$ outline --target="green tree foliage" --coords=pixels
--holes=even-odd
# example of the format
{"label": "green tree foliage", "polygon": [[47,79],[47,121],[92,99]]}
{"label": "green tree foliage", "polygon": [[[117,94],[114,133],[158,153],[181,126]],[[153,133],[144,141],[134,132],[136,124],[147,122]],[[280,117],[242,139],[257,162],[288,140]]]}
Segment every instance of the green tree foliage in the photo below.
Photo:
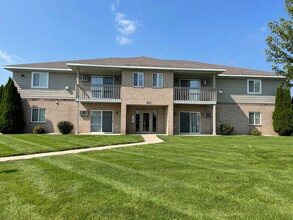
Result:
{"label": "green tree foliage", "polygon": [[273,113],[273,127],[275,132],[282,136],[288,136],[292,134],[293,132],[293,113],[291,101],[290,91],[288,87],[284,87],[283,85],[280,85],[277,90],[277,92],[275,100],[275,109]]}
{"label": "green tree foliage", "polygon": [[17,90],[17,89],[14,84],[14,82],[10,77],[2,92],[2,96],[0,108],[0,131],[3,133],[9,134],[13,134],[22,132],[23,129],[25,124],[24,122],[22,104],[20,95]]}
{"label": "green tree foliage", "polygon": [[1,102],[2,95],[4,88],[4,86],[2,84],[0,87],[0,104]]}
{"label": "green tree foliage", "polygon": [[265,50],[267,57],[267,61],[274,63],[272,67],[276,74],[285,76],[288,82],[293,79],[293,65],[292,67],[293,59],[293,4],[293,0],[285,0],[286,4],[286,11],[290,19],[281,18],[277,21],[269,22],[268,26],[271,32],[271,35],[267,37],[266,41],[269,48]]}

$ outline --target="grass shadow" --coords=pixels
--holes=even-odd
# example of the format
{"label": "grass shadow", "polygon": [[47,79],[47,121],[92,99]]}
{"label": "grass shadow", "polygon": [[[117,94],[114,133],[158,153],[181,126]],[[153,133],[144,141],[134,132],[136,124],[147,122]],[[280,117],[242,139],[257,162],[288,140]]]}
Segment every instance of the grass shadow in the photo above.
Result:
{"label": "grass shadow", "polygon": [[11,173],[18,172],[18,170],[14,169],[10,169],[8,170],[0,170],[0,173]]}

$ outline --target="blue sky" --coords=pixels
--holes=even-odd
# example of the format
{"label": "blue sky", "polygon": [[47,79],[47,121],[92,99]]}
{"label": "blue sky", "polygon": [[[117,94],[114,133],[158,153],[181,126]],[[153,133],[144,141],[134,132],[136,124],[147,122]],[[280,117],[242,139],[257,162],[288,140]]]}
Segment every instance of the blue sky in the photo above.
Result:
{"label": "blue sky", "polygon": [[[175,59],[190,60],[271,71],[271,64],[266,63],[264,51],[266,44],[265,40],[269,33],[267,23],[286,16],[283,0],[211,0],[207,1],[195,0],[82,0],[0,0],[1,5],[0,22],[0,65],[49,61],[57,61],[79,59],[107,57],[123,57],[146,56],[165,59]],[[0,84],[4,84],[10,75],[8,71],[0,69]]]}

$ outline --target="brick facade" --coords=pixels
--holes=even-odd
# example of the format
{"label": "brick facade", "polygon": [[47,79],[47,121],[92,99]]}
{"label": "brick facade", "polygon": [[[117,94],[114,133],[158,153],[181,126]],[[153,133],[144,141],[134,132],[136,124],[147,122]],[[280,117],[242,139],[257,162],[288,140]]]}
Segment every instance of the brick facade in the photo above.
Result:
{"label": "brick facade", "polygon": [[[277,135],[273,130],[272,123],[272,113],[274,110],[274,104],[238,104],[224,103],[222,104],[217,104],[217,124],[225,123],[229,123],[234,126],[234,134],[244,135],[249,134],[252,128],[256,127],[257,129],[261,131],[263,135]],[[261,125],[254,126],[249,124],[249,112],[261,112]]]}

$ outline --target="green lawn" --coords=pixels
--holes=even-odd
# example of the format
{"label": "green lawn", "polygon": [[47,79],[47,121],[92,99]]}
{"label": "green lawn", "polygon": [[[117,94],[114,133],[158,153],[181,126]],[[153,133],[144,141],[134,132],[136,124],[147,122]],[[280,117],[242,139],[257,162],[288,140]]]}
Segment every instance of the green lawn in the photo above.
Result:
{"label": "green lawn", "polygon": [[78,154],[42,158],[29,160],[0,163],[0,219],[293,219],[293,138],[287,137],[252,137],[246,136],[217,137],[161,136],[167,142],[159,144],[139,146]]}
{"label": "green lawn", "polygon": [[57,151],[72,149],[93,147],[126,143],[131,143],[144,141],[141,136],[130,135],[124,136],[126,135],[39,135],[26,134],[22,135],[0,135],[0,157],[16,155],[28,154]]}

